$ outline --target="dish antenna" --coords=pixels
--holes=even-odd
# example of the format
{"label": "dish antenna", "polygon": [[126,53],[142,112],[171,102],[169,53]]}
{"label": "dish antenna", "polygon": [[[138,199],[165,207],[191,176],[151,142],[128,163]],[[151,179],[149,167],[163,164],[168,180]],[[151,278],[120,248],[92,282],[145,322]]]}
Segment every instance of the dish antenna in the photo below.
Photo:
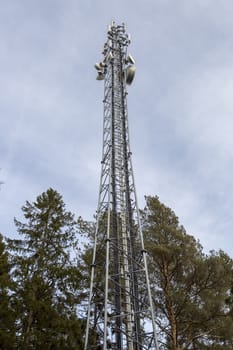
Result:
{"label": "dish antenna", "polygon": [[100,64],[101,63],[96,63],[94,66],[98,71],[102,69],[102,68]]}
{"label": "dish antenna", "polygon": [[126,83],[129,85],[131,85],[134,79],[136,70],[135,66],[131,66],[131,65],[127,67],[126,70]]}
{"label": "dish antenna", "polygon": [[98,71],[98,74],[96,80],[104,80],[105,75],[103,71],[101,70],[102,71]]}

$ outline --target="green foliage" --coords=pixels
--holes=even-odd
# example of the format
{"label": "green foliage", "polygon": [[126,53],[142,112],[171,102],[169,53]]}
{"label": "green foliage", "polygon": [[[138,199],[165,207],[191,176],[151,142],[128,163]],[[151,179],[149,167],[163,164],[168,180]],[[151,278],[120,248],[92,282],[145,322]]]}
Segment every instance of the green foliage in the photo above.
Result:
{"label": "green foliage", "polygon": [[[196,349],[218,349],[218,345],[225,349],[232,349],[233,341],[233,323],[226,305],[226,300],[232,281],[233,261],[223,252],[212,252],[208,255],[203,254],[201,245],[192,236],[188,235],[183,227],[179,225],[179,220],[171,209],[160,203],[158,197],[146,197],[147,205],[142,214],[145,239],[150,258],[150,276],[154,292],[153,297],[155,302],[158,325],[161,331],[166,334],[165,349],[181,350]],[[164,343],[164,336],[160,341]]]}
{"label": "green foliage", "polygon": [[[0,349],[7,350],[15,349],[24,350],[32,349],[61,350],[83,349],[83,339],[85,332],[85,315],[82,309],[83,304],[87,297],[90,279],[90,267],[92,263],[92,253],[95,225],[80,218],[76,222],[73,215],[67,210],[60,194],[51,188],[36,198],[35,202],[28,202],[22,207],[24,222],[14,220],[21,239],[7,240],[6,247],[0,234]],[[146,206],[142,213],[142,223],[145,245],[148,252],[149,272],[156,315],[157,326],[161,333],[159,339],[161,350],[208,350],[233,349],[233,260],[222,251],[204,254],[200,243],[185,231],[174,212],[159,201],[158,197],[146,197]],[[104,214],[99,223],[103,229],[103,233],[97,245],[97,260],[99,268],[95,277],[96,299],[102,298],[104,291],[103,270],[105,266],[105,231],[106,217]],[[93,331],[92,337],[94,346],[99,343],[98,333]],[[77,240],[77,235],[84,235],[82,246]]]}
{"label": "green foliage", "polygon": [[12,305],[11,295],[11,291],[13,284],[10,278],[9,271],[10,273],[10,266],[8,260],[8,254],[6,250],[5,244],[4,244],[2,235],[0,233],[0,349],[10,349],[8,350],[14,349],[15,339],[15,316],[14,311]]}
{"label": "green foliage", "polygon": [[15,221],[18,232],[24,238],[20,240],[8,240],[8,245],[12,255],[13,270],[12,275],[16,284],[14,297],[17,313],[17,332],[19,349],[74,349],[81,348],[83,327],[77,316],[77,308],[79,301],[78,294],[79,284],[82,276],[79,270],[79,262],[74,257],[74,253],[78,249],[76,237],[77,233],[77,226],[73,215],[67,210],[61,196],[54,189],[50,189],[38,196],[34,203],[26,202],[22,209],[26,222]]}

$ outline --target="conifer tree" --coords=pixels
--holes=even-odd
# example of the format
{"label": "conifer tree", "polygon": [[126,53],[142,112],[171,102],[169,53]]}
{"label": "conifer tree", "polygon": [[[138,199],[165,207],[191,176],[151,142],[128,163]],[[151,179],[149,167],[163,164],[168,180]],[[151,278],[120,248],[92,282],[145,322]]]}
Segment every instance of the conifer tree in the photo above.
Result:
{"label": "conifer tree", "polygon": [[162,349],[170,350],[209,349],[233,349],[233,323],[226,302],[232,283],[233,261],[223,252],[212,252],[208,255],[203,253],[201,245],[191,236],[187,234],[185,230],[179,223],[178,219],[172,210],[161,203],[157,197],[146,197],[147,204],[143,214],[143,226],[146,246],[149,254],[150,262],[150,276],[153,286],[153,297],[156,307],[156,316],[158,327],[163,335],[160,339]]}
{"label": "conifer tree", "polygon": [[51,188],[39,196],[34,203],[27,201],[22,208],[25,222],[14,220],[21,239],[8,240],[8,244],[11,251],[13,266],[12,275],[17,285],[14,296],[17,307],[17,324],[18,348],[23,350],[34,349],[62,349],[82,349],[83,326],[77,315],[79,300],[78,293],[81,276],[76,255],[78,247],[77,242],[77,226],[73,214],[67,210],[60,194]]}
{"label": "conifer tree", "polygon": [[3,237],[0,233],[0,349],[15,349],[15,320],[14,315],[15,317],[14,311],[12,305],[11,296],[11,292],[13,285],[9,274],[10,270],[10,266],[8,260],[8,254],[6,250],[6,247],[3,240]]}

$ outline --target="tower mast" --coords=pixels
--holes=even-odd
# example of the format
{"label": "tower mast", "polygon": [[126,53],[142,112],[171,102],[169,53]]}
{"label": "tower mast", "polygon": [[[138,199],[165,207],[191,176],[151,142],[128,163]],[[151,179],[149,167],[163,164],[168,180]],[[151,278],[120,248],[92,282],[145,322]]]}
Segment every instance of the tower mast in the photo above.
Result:
{"label": "tower mast", "polygon": [[109,349],[120,350],[158,350],[153,303],[151,295],[147,262],[147,255],[144,245],[136,194],[132,164],[129,137],[127,101],[127,90],[126,85],[132,83],[135,74],[134,59],[126,52],[130,41],[130,36],[126,33],[124,24],[118,26],[113,22],[108,28],[107,39],[103,51],[103,60],[95,65],[97,72],[97,80],[104,80],[104,94],[103,141],[99,195],[91,272],[90,290],[89,294],[85,340],[85,350],[105,350]]}

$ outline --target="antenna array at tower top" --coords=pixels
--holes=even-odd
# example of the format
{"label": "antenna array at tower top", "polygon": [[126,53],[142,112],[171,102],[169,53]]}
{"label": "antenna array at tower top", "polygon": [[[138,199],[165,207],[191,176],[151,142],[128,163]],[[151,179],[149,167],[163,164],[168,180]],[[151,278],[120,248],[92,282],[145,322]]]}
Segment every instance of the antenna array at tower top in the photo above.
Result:
{"label": "antenna array at tower top", "polygon": [[[114,21],[108,28],[108,33],[107,31],[108,39],[104,46],[102,52],[103,56],[103,60],[100,62],[95,64],[94,68],[95,67],[97,71],[97,80],[104,80],[107,70],[108,64],[112,64],[116,48],[114,47],[113,42],[116,35],[122,46],[128,46],[130,43],[130,34],[127,34],[125,30],[125,24],[120,25],[116,26]],[[135,61],[130,53],[125,60],[125,70],[123,74],[127,84],[131,84],[134,78],[135,74],[135,66],[134,68]]]}

